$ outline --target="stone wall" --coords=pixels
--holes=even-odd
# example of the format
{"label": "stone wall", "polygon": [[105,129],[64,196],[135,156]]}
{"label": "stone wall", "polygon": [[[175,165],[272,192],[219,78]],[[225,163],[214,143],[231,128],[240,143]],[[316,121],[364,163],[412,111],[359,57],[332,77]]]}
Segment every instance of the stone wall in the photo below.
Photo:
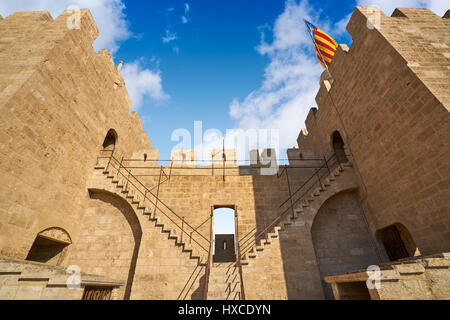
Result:
{"label": "stone wall", "polygon": [[142,236],[142,229],[138,219],[132,207],[124,200],[111,194],[96,192],[91,192],[91,203],[86,210],[83,217],[80,222],[83,227],[79,239],[70,250],[68,260],[68,265],[76,265],[84,272],[91,274],[103,275],[113,279],[124,281],[127,285],[123,287],[119,293],[122,297],[127,299],[130,297]]}
{"label": "stone wall", "polygon": [[450,300],[450,253],[436,254],[438,255],[416,257],[402,260],[394,263],[381,264],[378,271],[370,271],[362,270],[343,275],[328,277],[324,279],[333,286],[333,292],[336,300],[357,299],[386,300]]}
{"label": "stone wall", "polygon": [[0,173],[2,180],[0,195],[0,255],[24,260],[38,232],[50,227],[61,227],[69,233],[75,243],[80,240],[80,221],[90,202],[86,184],[102,148],[103,141],[109,129],[113,128],[118,134],[116,152],[128,155],[146,150],[153,155],[147,134],[142,131],[142,125],[136,113],[130,114],[131,102],[125,88],[123,78],[117,70],[109,53],[105,50],[96,53],[92,47],[92,43],[99,33],[89,11],[81,10],[81,29],[68,30],[66,22],[71,13],[65,12],[55,20],[46,12],[17,12],[0,21],[1,42],[0,47],[0,104],[2,111],[0,117]]}
{"label": "stone wall", "polygon": [[[48,228],[58,227],[70,236],[67,249],[56,263],[63,266],[78,265],[82,270],[124,282],[124,286],[115,292],[118,298],[145,299],[202,299],[205,280],[205,263],[209,247],[212,209],[220,207],[234,208],[237,213],[238,243],[246,239],[254,246],[254,235],[262,231],[283,212],[293,217],[281,232],[276,231],[264,242],[262,250],[242,267],[246,299],[324,299],[321,277],[382,261],[373,240],[368,235],[385,226],[400,222],[409,229],[422,254],[449,250],[449,156],[448,57],[444,60],[449,33],[429,32],[448,28],[448,21],[423,10],[398,10],[391,19],[381,14],[381,27],[373,30],[366,27],[369,9],[357,7],[348,26],[354,40],[351,49],[341,45],[330,68],[331,77],[323,76],[317,99],[319,109],[312,109],[306,120],[308,132],[302,131],[298,141],[300,147],[289,151],[289,165],[270,175],[262,175],[258,166],[237,167],[233,150],[227,150],[227,164],[201,167],[180,163],[172,168],[155,166],[159,151],[150,148],[150,142],[137,113],[129,113],[132,105],[120,74],[107,50],[96,53],[91,46],[98,32],[90,13],[83,9],[81,30],[68,30],[66,22],[71,12],[65,12],[54,21],[47,12],[16,13],[0,21],[0,62],[3,66],[0,71],[0,173],[2,180],[0,195],[0,255],[17,259],[25,259],[37,235]],[[328,169],[323,162],[333,153],[332,136],[338,130],[344,139],[350,163]],[[101,153],[104,139],[111,128],[115,133],[114,159],[109,160],[110,151]],[[306,193],[292,203],[286,199],[302,185]],[[189,240],[188,235],[194,228],[205,238],[198,243]],[[426,54],[416,55],[410,48],[413,41],[418,42]],[[124,186],[123,181],[129,174],[123,166],[130,167],[135,177]],[[158,195],[142,202],[145,188]],[[440,280],[442,270],[426,275]],[[183,159],[181,149],[172,154],[174,159]],[[322,167],[318,175],[328,179],[316,180],[315,168]],[[371,232],[363,236],[365,225],[364,214]],[[35,268],[45,270],[49,266],[40,264]],[[356,242],[348,245],[350,233]],[[121,162],[122,157],[139,160]],[[188,232],[180,241],[181,229]]]}
{"label": "stone wall", "polygon": [[[79,272],[79,269],[67,269],[34,262],[13,260],[4,258],[0,258],[0,300],[81,300],[86,287],[103,287],[112,289],[111,300],[121,299],[120,290],[124,283],[96,275],[92,275],[82,272],[76,274],[73,272]],[[78,277],[75,280],[74,276]]]}
{"label": "stone wall", "polygon": [[[333,153],[331,138],[336,129],[344,139],[347,155],[354,164],[361,188],[360,195],[373,234],[377,230],[396,223],[401,223],[408,229],[422,254],[431,254],[450,250],[450,217],[449,213],[450,183],[450,167],[449,156],[450,148],[449,65],[448,48],[450,44],[450,22],[448,18],[442,18],[425,9],[398,9],[393,17],[387,17],[375,8],[357,7],[347,27],[353,38],[353,44],[349,50],[344,44],[339,47],[330,68],[331,78],[324,75],[316,99],[319,109],[311,109],[306,122],[308,135],[302,132],[299,138],[300,149],[311,150],[311,145],[317,155]],[[380,17],[380,26],[371,29],[367,28],[367,20]]]}
{"label": "stone wall", "polygon": [[[355,192],[345,192],[336,195],[325,202],[319,210],[312,225],[311,232],[312,238],[320,272],[322,279],[327,276],[340,274],[374,265],[379,262],[375,248],[367,225],[364,220],[363,213],[360,206],[359,200]],[[322,280],[324,284],[324,291],[326,299],[333,299],[331,287]]]}

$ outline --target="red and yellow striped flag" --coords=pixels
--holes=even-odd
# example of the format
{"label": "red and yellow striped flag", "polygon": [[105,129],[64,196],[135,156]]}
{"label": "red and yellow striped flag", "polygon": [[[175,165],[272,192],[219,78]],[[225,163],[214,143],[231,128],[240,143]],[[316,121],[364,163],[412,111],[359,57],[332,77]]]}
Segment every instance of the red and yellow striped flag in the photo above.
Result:
{"label": "red and yellow striped flag", "polygon": [[305,23],[312,38],[314,43],[315,51],[320,62],[323,67],[327,68],[331,63],[337,49],[338,45],[336,41],[331,37],[323,31],[319,29],[307,21],[305,19]]}

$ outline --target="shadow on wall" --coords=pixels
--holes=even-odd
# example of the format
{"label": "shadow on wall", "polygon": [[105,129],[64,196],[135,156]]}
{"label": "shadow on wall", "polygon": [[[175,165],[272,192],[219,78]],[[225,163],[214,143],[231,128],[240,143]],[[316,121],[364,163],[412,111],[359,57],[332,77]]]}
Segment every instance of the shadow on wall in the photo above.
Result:
{"label": "shadow on wall", "polygon": [[338,194],[332,197],[325,202],[318,211],[311,228],[311,235],[318,266],[319,268],[324,294],[326,299],[335,299],[330,285],[323,280],[326,276],[338,275],[367,268],[368,266],[378,264],[378,257],[370,235],[371,232],[365,223],[357,192],[355,191],[346,191]]}
{"label": "shadow on wall", "polygon": [[104,275],[117,280],[126,280],[126,284],[123,299],[129,301],[132,288],[142,235],[142,229],[133,209],[128,202],[118,196],[103,190],[89,190],[89,194],[92,202],[81,222],[82,227],[81,236],[79,242],[73,250],[71,264],[79,265],[83,268],[96,270],[100,269]]}

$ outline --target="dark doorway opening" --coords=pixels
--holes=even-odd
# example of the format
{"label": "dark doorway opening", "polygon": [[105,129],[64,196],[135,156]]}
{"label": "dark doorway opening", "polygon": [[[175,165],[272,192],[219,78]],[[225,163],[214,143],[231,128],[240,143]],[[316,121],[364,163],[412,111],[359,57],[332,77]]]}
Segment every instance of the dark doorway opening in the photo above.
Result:
{"label": "dark doorway opening", "polygon": [[377,236],[383,245],[385,249],[386,253],[391,261],[402,259],[415,256],[420,254],[420,253],[414,242],[412,237],[406,227],[401,224],[397,223],[377,231]]}
{"label": "dark doorway opening", "polygon": [[333,145],[333,149],[338,161],[341,163],[347,163],[348,161],[345,150],[345,144],[340,133],[336,130],[333,134],[332,141]]}
{"label": "dark doorway opening", "polygon": [[114,150],[117,140],[117,134],[115,130],[114,129],[110,129],[107,134],[103,143],[103,149],[106,150]]}

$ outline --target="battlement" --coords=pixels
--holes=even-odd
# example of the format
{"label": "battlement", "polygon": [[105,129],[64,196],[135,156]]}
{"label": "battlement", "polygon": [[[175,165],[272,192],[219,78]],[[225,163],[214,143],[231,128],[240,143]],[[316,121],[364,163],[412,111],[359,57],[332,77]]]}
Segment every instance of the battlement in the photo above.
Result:
{"label": "battlement", "polygon": [[[353,38],[353,45],[349,48],[344,44],[339,45],[328,71],[324,71],[320,80],[320,88],[316,96],[316,102],[320,106],[328,103],[333,92],[342,92],[343,88],[356,87],[356,81],[363,81],[366,88],[380,89],[375,83],[381,84],[386,82],[393,73],[399,75],[411,72],[417,79],[415,82],[424,84],[445,109],[450,110],[450,97],[447,92],[450,85],[449,71],[450,67],[450,40],[448,36],[450,32],[449,10],[442,18],[427,9],[409,9],[399,8],[395,10],[391,17],[387,17],[381,10],[375,7],[356,7],[346,28]],[[316,123],[322,113],[320,109],[312,108],[309,113],[305,122],[308,131],[312,131],[314,127],[321,124]],[[301,139],[303,145],[307,139]]]}
{"label": "battlement", "polygon": [[62,32],[76,31],[82,33],[92,44],[99,35],[99,31],[90,11],[87,9],[82,9],[80,10],[66,10],[54,20],[51,14],[47,11],[15,12],[5,18],[1,19],[2,27],[9,29],[13,29],[17,26],[21,27],[20,33],[23,34],[23,29],[28,29],[35,30],[37,25],[47,24],[48,30],[53,29],[53,32],[57,31]]}
{"label": "battlement", "polygon": [[[0,46],[0,61],[4,67],[0,72],[0,101],[6,101],[40,68],[54,67],[48,61],[53,59],[52,53],[64,42],[66,47],[64,54],[66,60],[79,61],[79,57],[84,54],[95,55],[98,61],[102,59],[104,66],[103,70],[108,70],[111,85],[117,88],[125,89],[123,77],[116,67],[108,49],[100,50],[96,55],[92,45],[99,35],[99,31],[89,9],[76,10],[66,10],[54,20],[48,11],[22,12],[16,12],[0,20],[0,32],[2,39]],[[12,66],[21,66],[19,74]],[[129,111],[133,105],[128,96]],[[79,62],[76,66],[80,67]],[[104,76],[108,76],[106,72]]]}

